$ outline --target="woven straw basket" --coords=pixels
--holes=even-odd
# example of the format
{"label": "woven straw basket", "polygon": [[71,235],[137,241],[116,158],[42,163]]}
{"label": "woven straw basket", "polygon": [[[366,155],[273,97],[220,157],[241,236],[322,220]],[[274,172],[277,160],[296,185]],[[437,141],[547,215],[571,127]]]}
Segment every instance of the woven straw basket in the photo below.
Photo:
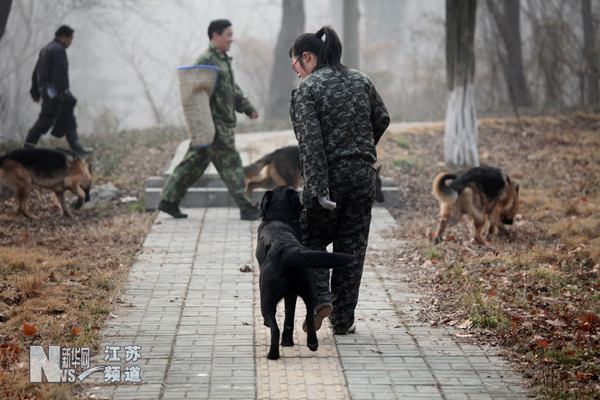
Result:
{"label": "woven straw basket", "polygon": [[206,65],[199,65],[197,66],[186,66],[178,67],[178,75],[180,87],[180,95],[184,117],[190,134],[191,141],[190,146],[201,147],[210,146],[213,141],[215,133],[215,128],[210,107],[210,97],[216,84],[218,72],[217,67]]}

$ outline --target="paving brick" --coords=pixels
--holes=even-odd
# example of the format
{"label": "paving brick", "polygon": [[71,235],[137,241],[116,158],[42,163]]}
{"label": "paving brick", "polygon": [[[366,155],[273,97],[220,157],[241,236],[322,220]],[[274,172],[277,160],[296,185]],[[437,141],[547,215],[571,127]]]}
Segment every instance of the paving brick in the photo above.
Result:
{"label": "paving brick", "polygon": [[[371,261],[372,257],[392,251],[398,242],[380,237],[379,232],[395,223],[386,209],[374,209],[370,240],[356,316],[357,334],[334,337],[327,319],[318,333],[319,348],[315,353],[306,348],[306,335],[301,328],[306,311],[302,300],[297,301],[293,346],[280,348],[281,358],[276,361],[266,359],[271,330],[264,327],[259,305],[258,268],[254,255],[258,222],[239,221],[239,210],[230,208],[188,209],[188,220],[177,220],[159,214],[131,271],[122,300],[127,307],[112,313],[119,316],[108,321],[101,345],[140,345],[142,357],[136,364],[141,368],[143,383],[139,385],[104,385],[100,374],[90,376],[101,386],[89,392],[111,399],[287,399],[455,399],[478,400],[525,399],[528,391],[520,386],[520,378],[508,370],[508,363],[489,349],[474,345],[454,343],[452,330],[430,327],[409,319],[417,310],[414,301],[419,295],[411,293],[405,283],[393,278],[399,274]],[[284,313],[282,302],[277,309],[278,323],[282,326]],[[242,273],[238,270],[245,265],[253,267],[254,273]],[[94,357],[97,365],[104,365],[103,353]],[[396,309],[404,311],[402,320],[396,313]]]}

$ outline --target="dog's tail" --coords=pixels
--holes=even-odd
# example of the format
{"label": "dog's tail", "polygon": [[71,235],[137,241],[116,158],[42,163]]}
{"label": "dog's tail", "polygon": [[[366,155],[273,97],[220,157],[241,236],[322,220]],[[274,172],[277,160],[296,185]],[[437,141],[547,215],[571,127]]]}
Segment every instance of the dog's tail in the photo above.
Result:
{"label": "dog's tail", "polygon": [[260,159],[244,167],[245,178],[247,182],[252,179],[258,175],[264,166],[272,162],[275,152],[273,152],[264,156]]}
{"label": "dog's tail", "polygon": [[436,176],[433,182],[433,193],[436,198],[439,202],[446,203],[453,203],[458,197],[458,193],[445,183],[448,180],[456,179],[457,176],[449,173],[441,173]]}
{"label": "dog's tail", "polygon": [[316,268],[334,268],[346,266],[354,260],[354,256],[343,253],[332,253],[324,251],[314,251],[295,248],[285,254],[289,258],[286,263],[284,260],[284,265],[297,266],[302,266],[313,269]]}

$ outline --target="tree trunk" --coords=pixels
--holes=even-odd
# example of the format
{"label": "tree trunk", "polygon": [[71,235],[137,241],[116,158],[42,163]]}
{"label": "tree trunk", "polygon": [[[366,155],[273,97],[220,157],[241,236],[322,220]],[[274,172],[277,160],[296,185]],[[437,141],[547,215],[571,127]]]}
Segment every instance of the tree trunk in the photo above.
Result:
{"label": "tree trunk", "polygon": [[303,0],[283,0],[282,11],[282,23],[274,54],[274,63],[270,81],[268,103],[267,109],[265,115],[267,119],[289,119],[289,112],[288,107],[290,94],[298,75],[292,70],[290,61],[287,55],[297,37],[304,33],[305,17]]}
{"label": "tree trunk", "polygon": [[504,43],[505,50],[505,54],[501,55],[502,65],[507,86],[508,91],[514,99],[517,106],[530,106],[532,102],[530,94],[528,90],[523,68],[521,39],[520,26],[520,0],[504,0],[503,12],[494,0],[486,0],[487,6],[494,19]]}
{"label": "tree trunk", "polygon": [[477,8],[476,0],[446,0],[446,46],[448,98],[445,132],[445,161],[448,166],[479,166],[479,161],[477,145],[478,137],[478,130],[474,97],[474,72],[475,68],[474,41],[476,8]]}
{"label": "tree trunk", "polygon": [[5,31],[5,29],[10,11],[12,2],[12,0],[3,0],[1,1],[0,2],[0,39],[1,39]]}
{"label": "tree trunk", "polygon": [[595,47],[595,35],[593,23],[593,18],[590,0],[582,0],[582,11],[584,40],[584,58],[586,62],[585,71],[587,83],[587,98],[588,104],[597,104],[600,102],[599,83],[599,72],[598,59]]}
{"label": "tree trunk", "polygon": [[358,70],[360,67],[360,57],[359,26],[360,13],[359,12],[359,0],[344,0],[343,5],[343,56],[344,64],[349,67]]}

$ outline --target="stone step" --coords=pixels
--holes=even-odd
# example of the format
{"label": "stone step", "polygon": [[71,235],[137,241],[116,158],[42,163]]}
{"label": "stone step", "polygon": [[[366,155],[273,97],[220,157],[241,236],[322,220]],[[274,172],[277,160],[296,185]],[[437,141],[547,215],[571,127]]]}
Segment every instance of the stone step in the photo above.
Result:
{"label": "stone step", "polygon": [[[215,168],[211,163],[203,175],[188,191],[181,204],[182,207],[236,207],[235,203],[229,194]],[[247,165],[251,162],[281,147],[297,144],[293,131],[287,130],[283,131],[250,133],[244,134],[236,134],[236,144],[242,160],[243,165]],[[181,161],[185,155],[189,146],[189,140],[184,140],[178,147],[172,160],[165,170],[163,177],[150,177],[147,181],[145,197],[145,206],[148,211],[156,208],[160,200],[160,193],[166,180]],[[375,203],[375,206],[390,207],[397,207],[400,203],[400,193],[396,183],[390,178],[382,177],[382,190],[386,200],[382,203]],[[258,189],[252,193],[252,203],[260,202],[266,190]]]}
{"label": "stone step", "polygon": [[[187,192],[180,205],[182,207],[236,207],[236,204],[225,187],[190,187]],[[382,187],[382,191],[386,200],[382,203],[375,202],[374,207],[398,207],[400,204],[400,194],[398,188],[390,187]],[[147,187],[145,194],[145,208],[148,210],[155,210],[160,200],[161,187]],[[251,202],[260,204],[266,190],[264,189],[257,189],[252,192]]]}
{"label": "stone step", "polygon": [[[218,174],[204,174],[197,182],[192,185],[192,187],[225,187],[225,185]],[[146,188],[162,188],[168,178],[168,174],[164,177],[149,177],[147,181]],[[390,178],[382,176],[382,187],[392,188],[397,186],[394,180]]]}

